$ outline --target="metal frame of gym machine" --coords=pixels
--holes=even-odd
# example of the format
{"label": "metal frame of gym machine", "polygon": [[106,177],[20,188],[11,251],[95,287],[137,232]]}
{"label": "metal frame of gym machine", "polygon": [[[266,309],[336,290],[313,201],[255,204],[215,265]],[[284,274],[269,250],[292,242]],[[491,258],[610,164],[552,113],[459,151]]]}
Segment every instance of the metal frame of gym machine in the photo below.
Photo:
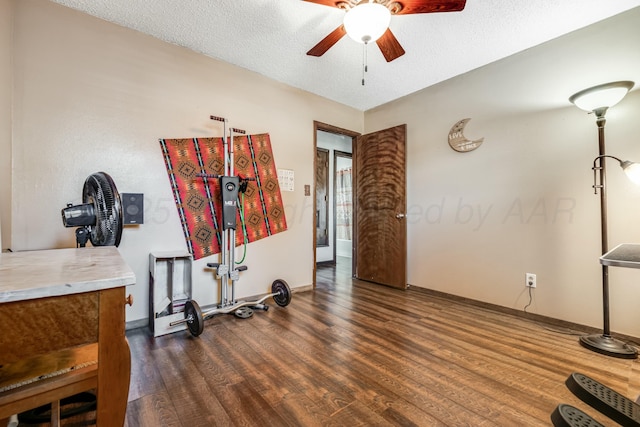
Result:
{"label": "metal frame of gym machine", "polygon": [[[185,303],[184,318],[170,323],[171,327],[185,322],[192,336],[198,336],[203,332],[205,320],[217,314],[228,314],[232,313],[241,318],[247,318],[252,316],[255,309],[266,311],[269,307],[263,302],[272,297],[277,306],[286,307],[291,302],[291,291],[287,283],[281,279],[277,279],[272,283],[271,292],[253,301],[235,301],[235,284],[239,277],[239,272],[246,271],[247,267],[243,265],[236,267],[235,260],[235,247],[237,222],[238,200],[239,194],[245,192],[249,181],[256,180],[256,178],[247,178],[234,175],[234,148],[233,139],[234,133],[245,134],[244,130],[229,128],[229,134],[227,139],[227,119],[215,116],[210,116],[211,120],[223,122],[223,142],[224,170],[223,175],[215,175],[203,173],[196,175],[204,180],[205,186],[209,185],[209,178],[218,179],[221,194],[222,222],[221,263],[207,263],[207,267],[216,269],[216,276],[220,284],[220,302],[217,307],[203,312],[195,300],[189,300]],[[229,298],[229,286],[232,293]],[[240,221],[244,223],[242,216]]]}

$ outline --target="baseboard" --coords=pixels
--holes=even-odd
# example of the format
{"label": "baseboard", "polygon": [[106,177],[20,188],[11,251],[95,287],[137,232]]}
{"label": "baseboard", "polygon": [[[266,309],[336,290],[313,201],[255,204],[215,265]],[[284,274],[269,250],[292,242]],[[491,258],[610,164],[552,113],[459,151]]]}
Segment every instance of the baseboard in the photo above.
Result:
{"label": "baseboard", "polygon": [[125,326],[126,330],[139,329],[137,328],[148,327],[149,325],[149,319],[147,318],[142,318],[144,319],[140,319],[132,321],[126,322]]}
{"label": "baseboard", "polygon": [[315,285],[312,284],[308,285],[297,287],[291,290],[292,294],[303,292],[313,291],[314,290],[314,286]]}
{"label": "baseboard", "polygon": [[[601,329],[533,313],[476,300],[426,288],[413,286],[409,285],[408,291],[413,292],[417,292],[474,306],[539,322],[588,334],[593,334],[602,333]],[[132,321],[126,323],[126,330],[148,327],[149,323],[149,318],[145,318]],[[640,342],[640,338],[624,334],[614,332],[615,336],[625,341],[630,342],[635,344]],[[292,294],[312,291],[315,289],[313,284],[296,287],[291,290]],[[247,300],[256,297],[246,297]]]}
{"label": "baseboard", "polygon": [[[602,333],[602,329],[562,320],[542,315],[502,306],[459,296],[440,291],[410,285],[408,289],[410,291],[422,293],[445,299],[446,299],[469,305],[519,317],[551,325],[562,328],[568,329],[587,334],[597,334]],[[621,340],[633,343],[640,343],[640,338],[628,335],[613,332],[611,333]]]}

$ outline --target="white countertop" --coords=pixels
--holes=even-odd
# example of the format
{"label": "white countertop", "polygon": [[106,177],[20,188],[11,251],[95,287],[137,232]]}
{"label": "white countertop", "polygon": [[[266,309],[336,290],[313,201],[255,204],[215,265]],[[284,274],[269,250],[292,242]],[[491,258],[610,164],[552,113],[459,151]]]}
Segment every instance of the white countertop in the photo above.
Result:
{"label": "white countertop", "polygon": [[114,246],[94,247],[29,251],[0,254],[0,303],[87,292],[135,284],[135,275]]}

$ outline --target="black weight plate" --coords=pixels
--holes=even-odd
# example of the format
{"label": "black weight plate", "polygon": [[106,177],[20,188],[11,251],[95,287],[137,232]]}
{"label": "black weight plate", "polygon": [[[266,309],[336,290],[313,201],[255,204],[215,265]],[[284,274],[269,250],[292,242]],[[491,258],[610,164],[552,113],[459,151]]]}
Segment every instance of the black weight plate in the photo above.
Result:
{"label": "black weight plate", "polygon": [[191,334],[196,337],[200,335],[203,331],[204,327],[204,319],[200,308],[196,301],[192,300],[188,300],[185,304],[185,319],[189,319],[187,323],[188,328]]}
{"label": "black weight plate", "polygon": [[284,307],[288,305],[291,301],[291,291],[289,285],[285,281],[281,279],[276,279],[272,284],[272,293],[277,294],[272,297],[278,306]]}

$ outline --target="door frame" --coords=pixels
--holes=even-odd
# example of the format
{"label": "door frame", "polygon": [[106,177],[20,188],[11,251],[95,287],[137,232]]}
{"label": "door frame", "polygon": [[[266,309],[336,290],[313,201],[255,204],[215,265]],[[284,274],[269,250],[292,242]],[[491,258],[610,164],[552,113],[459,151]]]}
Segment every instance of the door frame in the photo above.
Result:
{"label": "door frame", "polygon": [[[353,149],[355,138],[361,135],[361,133],[338,127],[314,120],[313,139],[313,155],[314,161],[313,168],[314,172],[313,177],[313,183],[312,188],[315,189],[316,183],[315,171],[317,167],[316,161],[317,137],[318,131],[322,131],[351,137],[352,143],[352,160],[355,160],[356,154]],[[316,246],[317,242],[316,237],[316,217],[314,213],[313,217],[311,230],[313,239],[312,241],[313,257],[313,271],[312,280],[314,290],[317,285],[316,272],[317,274],[317,265]],[[356,264],[355,253],[352,262],[352,276],[355,271]],[[316,195],[314,190],[313,195],[312,206],[316,207]],[[357,237],[354,229],[353,242],[355,242]],[[357,208],[355,199],[354,201],[353,210]]]}

